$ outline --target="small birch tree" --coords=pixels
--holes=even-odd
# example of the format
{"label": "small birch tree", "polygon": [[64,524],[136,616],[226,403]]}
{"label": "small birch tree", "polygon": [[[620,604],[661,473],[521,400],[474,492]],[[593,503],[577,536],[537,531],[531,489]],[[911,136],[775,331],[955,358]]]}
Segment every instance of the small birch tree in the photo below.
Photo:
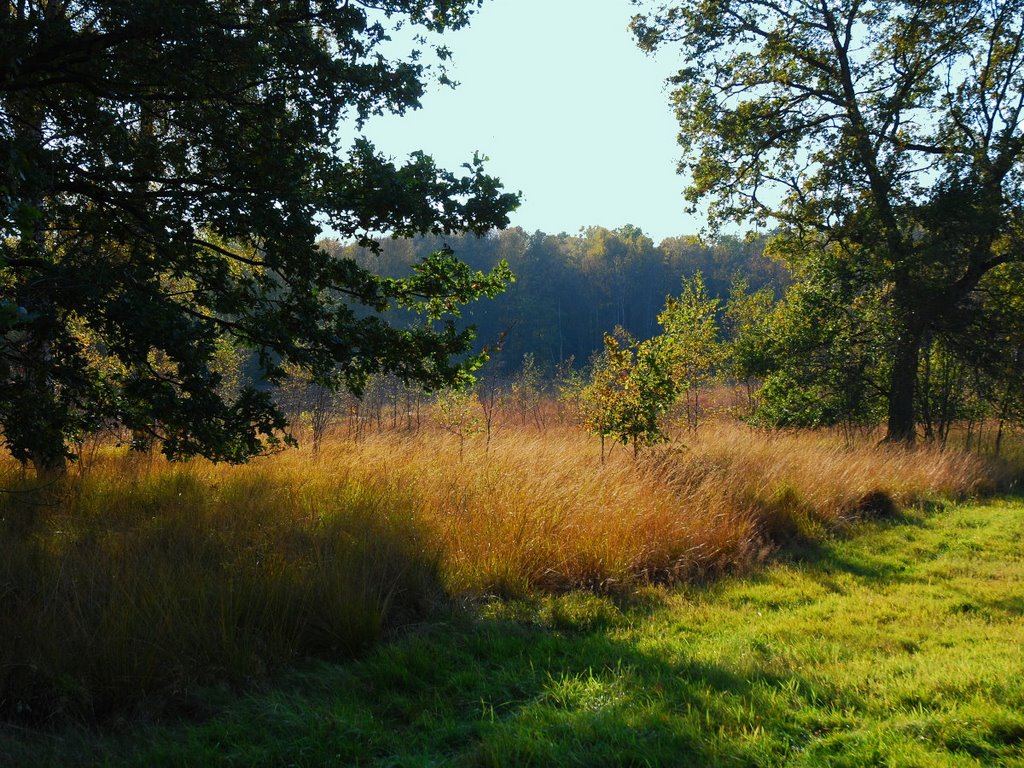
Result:
{"label": "small birch tree", "polygon": [[467,438],[485,431],[485,427],[480,415],[481,407],[476,394],[472,391],[448,389],[438,393],[431,411],[432,420],[443,430],[456,437],[458,441],[460,461],[464,455],[464,446]]}

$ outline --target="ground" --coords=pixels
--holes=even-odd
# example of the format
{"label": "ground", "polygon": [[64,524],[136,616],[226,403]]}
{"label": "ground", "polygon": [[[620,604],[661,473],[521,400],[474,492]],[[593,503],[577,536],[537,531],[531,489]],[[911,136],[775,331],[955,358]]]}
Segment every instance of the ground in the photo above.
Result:
{"label": "ground", "polygon": [[708,585],[665,591],[651,588],[627,599],[576,593],[517,602],[489,601],[453,612],[451,619],[409,629],[356,662],[338,665],[315,662],[242,696],[223,689],[202,694],[189,721],[115,725],[101,733],[0,731],[0,763],[15,765],[350,765],[383,766],[477,765],[1024,766],[1024,504],[1009,501],[910,511],[893,519],[859,525],[842,538],[794,546],[773,564]]}

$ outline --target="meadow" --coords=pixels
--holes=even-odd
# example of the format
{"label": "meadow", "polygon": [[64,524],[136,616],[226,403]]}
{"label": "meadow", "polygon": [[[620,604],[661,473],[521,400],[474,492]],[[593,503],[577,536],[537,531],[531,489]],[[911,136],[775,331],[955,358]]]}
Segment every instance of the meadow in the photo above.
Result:
{"label": "meadow", "polygon": [[[48,614],[75,598],[79,621],[52,628],[32,663],[44,661],[43,649],[89,640],[61,672],[70,681],[77,670],[103,671],[125,649],[177,673],[149,678],[151,700],[129,685],[106,705],[120,712],[99,728],[82,719],[85,691],[63,700],[77,715],[60,726],[11,722],[0,728],[0,762],[11,765],[239,765],[492,766],[549,765],[1024,766],[1024,604],[1024,516],[1020,502],[949,504],[934,498],[989,488],[973,458],[962,455],[879,455],[820,436],[753,441],[748,434],[729,468],[770,472],[748,482],[767,494],[749,499],[733,530],[746,545],[722,549],[724,522],[709,539],[678,527],[686,569],[640,566],[647,548],[641,538],[603,543],[608,576],[594,583],[594,543],[580,538],[589,529],[606,532],[608,511],[563,488],[561,527],[551,527],[551,506],[521,515],[518,539],[493,520],[495,506],[479,507],[493,463],[534,470],[518,447],[496,445],[493,455],[429,461],[436,474],[410,490],[402,457],[431,446],[373,439],[360,446],[334,445],[311,473],[308,457],[296,452],[245,468],[137,466],[123,457],[107,457],[82,478],[78,516],[121,498],[126,478],[148,515],[121,513],[121,548],[91,542],[92,568],[121,573],[120,590],[106,596],[106,608],[126,621],[135,609],[153,610],[154,590],[162,589],[162,630],[100,642],[110,627],[85,627],[82,603],[97,599],[97,580],[70,588],[71,569],[85,569],[85,549],[65,561],[63,578],[48,584]],[[666,473],[662,463],[600,465],[566,455],[577,443],[567,434],[555,470],[581,481],[607,472],[620,483],[617,503],[639,502]],[[471,548],[434,514],[486,515],[491,538]],[[557,573],[524,568],[540,531],[555,539],[565,560]],[[256,542],[279,559],[282,570],[241,569],[226,577]],[[692,564],[702,542],[719,541],[717,572],[732,571],[728,578],[710,579],[711,558]],[[347,598],[319,605],[329,560]],[[495,503],[527,503],[536,487],[516,486]],[[880,492],[912,505],[877,516]],[[499,550],[519,565],[471,571],[471,562],[497,563]],[[345,512],[326,519],[318,503],[345,500]],[[348,660],[334,660],[384,633],[386,640]],[[678,467],[712,458],[693,445],[693,458],[671,454]],[[345,635],[348,644],[309,646],[303,642]],[[397,495],[409,505],[379,520]],[[356,606],[376,620],[346,622]],[[242,501],[254,509],[244,522],[233,515]],[[258,595],[266,603],[225,615]],[[157,525],[178,504],[191,510]],[[175,581],[167,569],[186,552]],[[447,482],[450,492],[442,503],[432,495]],[[44,539],[52,543],[59,533],[49,521]],[[185,582],[208,572],[203,589]],[[84,542],[95,519],[74,533]],[[591,567],[573,571],[587,551]],[[710,442],[721,449],[731,429]],[[870,511],[857,503],[875,493]],[[823,471],[809,475],[814,455]],[[114,678],[80,678],[84,685]]]}
{"label": "meadow", "polygon": [[1013,481],[1009,468],[963,452],[879,447],[868,438],[855,445],[835,433],[761,433],[725,419],[634,459],[630,450],[615,449],[602,464],[595,440],[570,427],[506,427],[488,445],[478,437],[461,446],[438,430],[394,431],[328,439],[316,453],[294,449],[238,467],[198,461],[180,464],[106,445],[94,446],[66,480],[34,492],[16,463],[3,466],[0,578],[0,710],[6,720],[35,727],[188,714],[200,691],[217,684],[244,691],[304,659],[346,659],[440,617],[495,600],[529,599],[578,591],[624,599],[650,586],[696,585],[756,569],[781,548],[826,539],[865,519],[893,516],[908,506],[988,494]]}

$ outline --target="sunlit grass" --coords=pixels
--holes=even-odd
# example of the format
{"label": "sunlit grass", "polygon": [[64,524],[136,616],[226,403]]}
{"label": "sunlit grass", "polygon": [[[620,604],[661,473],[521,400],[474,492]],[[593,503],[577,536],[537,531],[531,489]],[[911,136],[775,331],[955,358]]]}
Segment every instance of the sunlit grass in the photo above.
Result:
{"label": "sunlit grass", "polygon": [[1019,503],[925,511],[861,527],[853,538],[809,543],[754,574],[701,586],[641,589],[629,602],[584,591],[485,603],[473,617],[429,625],[348,665],[312,663],[278,680],[271,691],[220,703],[220,714],[201,723],[138,728],[126,734],[103,736],[72,732],[28,738],[9,731],[0,751],[12,765],[214,765],[519,766],[523,765],[890,766],[1024,766],[1024,558],[1024,517]]}
{"label": "sunlit grass", "polygon": [[595,440],[570,429],[505,433],[485,452],[481,441],[467,448],[461,461],[455,443],[429,434],[403,440],[383,434],[352,448],[341,444],[323,456],[323,467],[378,484],[384,477],[395,487],[409,489],[440,551],[445,583],[451,591],[522,595],[533,589],[556,590],[578,587],[609,589],[650,582],[696,581],[759,560],[781,540],[819,535],[858,519],[891,513],[896,507],[934,498],[963,498],[990,491],[1006,481],[994,466],[968,454],[922,448],[914,451],[877,447],[873,442],[850,448],[834,434],[758,434],[727,421],[633,459],[630,451],[616,450],[602,465]]}
{"label": "sunlit grass", "polygon": [[894,513],[895,507],[933,498],[961,498],[992,490],[1002,481],[996,467],[966,453],[851,447],[831,435],[764,435],[726,422],[634,460],[630,451],[616,450],[602,464],[596,442],[573,429],[504,429],[487,451],[482,440],[469,441],[463,450],[442,433],[378,433],[360,441],[329,440],[314,458],[308,451],[290,451],[240,468],[197,462],[181,465],[100,447],[61,484],[31,492],[14,464],[3,467],[0,579],[0,709],[7,718],[38,723],[59,716],[93,719],[116,713],[160,711],[165,701],[189,702],[197,687],[221,680],[244,687],[304,657],[346,658],[370,646],[388,630],[419,623],[466,599],[523,598],[580,588],[626,596],[650,584],[698,583],[763,562],[780,544],[814,541],[856,520]]}

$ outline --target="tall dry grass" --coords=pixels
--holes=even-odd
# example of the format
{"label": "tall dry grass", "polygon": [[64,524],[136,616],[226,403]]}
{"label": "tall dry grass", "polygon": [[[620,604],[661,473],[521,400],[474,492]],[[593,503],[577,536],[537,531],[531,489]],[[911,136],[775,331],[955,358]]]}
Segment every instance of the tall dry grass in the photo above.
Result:
{"label": "tall dry grass", "polygon": [[292,451],[238,468],[197,462],[176,466],[111,450],[100,450],[61,486],[29,493],[14,464],[0,467],[0,552],[0,710],[8,716],[35,718],[66,712],[88,717],[181,695],[214,680],[246,682],[297,656],[350,654],[379,637],[386,628],[428,616],[443,595],[514,594],[579,587],[618,589],[645,582],[702,579],[755,562],[786,537],[818,535],[855,519],[930,496],[966,496],[992,490],[1002,479],[992,465],[964,453],[848,446],[831,435],[765,435],[725,422],[707,426],[696,436],[633,459],[630,451],[615,450],[602,465],[596,441],[570,428],[504,429],[485,451],[483,439],[469,441],[461,457],[458,442],[435,432],[375,434],[357,443],[337,439],[322,446],[315,459],[308,451]]}
{"label": "tall dry grass", "polygon": [[872,443],[851,447],[838,434],[758,434],[736,423],[722,422],[708,427],[684,443],[652,450],[635,462],[630,451],[617,450],[601,465],[596,441],[572,429],[506,431],[486,453],[480,443],[467,449],[461,461],[456,445],[432,434],[406,439],[381,434],[361,444],[355,453],[341,446],[324,454],[324,468],[348,473],[361,483],[380,482],[412,494],[429,538],[438,547],[444,582],[450,590],[520,594],[531,590],[613,586],[652,580],[698,579],[747,564],[785,537],[813,534],[931,496],[960,497],[985,493],[1005,481],[996,467],[980,458],[960,452],[880,447]]}
{"label": "tall dry grass", "polygon": [[194,687],[215,682],[245,684],[298,657],[349,655],[377,640],[388,623],[423,616],[440,593],[436,560],[431,560],[411,503],[399,494],[384,495],[290,461],[234,469],[198,463],[175,467],[157,461],[142,467],[133,457],[109,456],[63,486],[32,495],[8,481],[0,528],[0,713],[33,720],[64,713],[89,719],[170,699],[186,700]]}

